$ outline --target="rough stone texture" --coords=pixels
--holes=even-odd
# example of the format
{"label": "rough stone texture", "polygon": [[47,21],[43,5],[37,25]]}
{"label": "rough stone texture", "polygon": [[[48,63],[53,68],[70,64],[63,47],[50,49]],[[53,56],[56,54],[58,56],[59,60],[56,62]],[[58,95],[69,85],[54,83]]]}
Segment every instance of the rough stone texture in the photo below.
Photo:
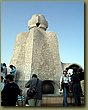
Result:
{"label": "rough stone texture", "polygon": [[[25,88],[25,83],[30,79],[32,74],[37,74],[40,79],[43,80],[52,80],[54,85],[54,93],[57,94],[58,94],[59,82],[60,77],[62,74],[62,69],[59,52],[58,46],[57,37],[55,32],[48,32],[44,30],[46,30],[48,26],[48,22],[46,21],[44,16],[39,14],[40,15],[33,15],[31,20],[28,21],[29,32],[24,32],[17,35],[15,44],[13,52],[13,55],[10,64],[11,64],[15,65],[17,69],[17,73],[16,80],[20,87],[23,89]],[[36,23],[40,23],[39,24],[37,27]]]}

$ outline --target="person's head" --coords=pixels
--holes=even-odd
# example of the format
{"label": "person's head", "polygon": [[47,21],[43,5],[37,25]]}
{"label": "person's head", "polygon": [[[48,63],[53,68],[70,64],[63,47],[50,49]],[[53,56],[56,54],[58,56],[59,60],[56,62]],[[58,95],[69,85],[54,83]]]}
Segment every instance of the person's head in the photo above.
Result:
{"label": "person's head", "polygon": [[8,66],[12,69],[13,67],[13,65]]}
{"label": "person's head", "polygon": [[2,65],[6,67],[6,63],[2,63],[4,64]]}
{"label": "person's head", "polygon": [[37,76],[38,75],[34,74],[33,73],[32,78],[37,78]]}
{"label": "person's head", "polygon": [[65,77],[67,74],[67,70],[64,70],[63,73]]}
{"label": "person's head", "polygon": [[12,81],[13,81],[14,78],[13,75],[7,74],[9,75],[6,75],[5,79],[6,77],[6,83],[8,83]]}
{"label": "person's head", "polygon": [[73,68],[73,73],[77,73],[78,71],[76,67]]}

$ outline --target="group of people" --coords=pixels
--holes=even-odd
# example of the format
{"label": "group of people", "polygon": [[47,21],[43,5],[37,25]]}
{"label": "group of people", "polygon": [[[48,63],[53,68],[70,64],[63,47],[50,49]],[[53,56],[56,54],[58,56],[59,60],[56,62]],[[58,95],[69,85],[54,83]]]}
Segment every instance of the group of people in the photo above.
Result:
{"label": "group of people", "polygon": [[[36,91],[34,95],[29,96],[28,93],[30,91],[27,91],[27,94],[25,98],[22,94],[22,91],[16,83],[14,79],[16,72],[16,67],[12,65],[8,66],[11,68],[10,74],[7,74],[7,69],[5,64],[4,63],[2,67],[1,65],[1,78],[2,80],[0,81],[4,82],[4,86],[3,87],[1,91],[1,105],[4,106],[26,106],[27,103],[30,106],[41,106],[42,102],[43,85],[43,81],[38,78],[36,74],[33,74],[32,77],[25,85],[26,88],[32,88],[29,90],[33,91],[33,87],[37,88],[35,89]],[[74,103],[76,106],[80,106],[81,104],[81,98],[80,100],[81,92],[80,79],[79,74],[79,70],[78,72],[77,68],[75,68],[73,69],[73,73],[72,75],[68,75],[68,73],[66,69],[65,71],[64,69],[63,74],[60,79],[60,90],[63,90],[63,106],[68,106],[68,101],[67,99],[69,92],[73,94],[74,99]],[[4,78],[4,81],[3,80]],[[59,90],[59,87],[58,88]]]}
{"label": "group of people", "polygon": [[6,83],[6,78],[7,74],[10,74],[14,77],[15,80],[16,71],[16,67],[14,65],[10,65],[9,68],[10,68],[10,72],[8,73],[7,71],[7,67],[6,63],[1,63],[1,91]]}
{"label": "group of people", "polygon": [[6,83],[2,91],[1,92],[1,106],[27,106],[25,105],[34,106],[41,106],[42,100],[42,86],[43,82],[39,79],[38,79],[36,74],[34,74],[33,73],[32,78],[29,82],[28,80],[27,84],[24,86],[28,88],[28,87],[32,88],[32,87],[36,86],[36,91],[37,91],[35,95],[32,97],[33,96],[29,97],[28,95],[25,97],[23,96],[22,91],[19,87],[14,81],[14,77],[10,74],[9,74],[5,76],[6,80]]}
{"label": "group of people", "polygon": [[[5,63],[1,63],[1,104],[2,106],[6,106],[10,105],[8,106],[12,105],[13,107],[14,103],[14,100],[11,100],[14,99],[14,97],[16,101],[16,94],[18,93],[16,89],[17,87],[18,89],[18,85],[16,84],[15,84],[14,80],[16,72],[16,67],[14,65],[10,65],[9,68],[10,68],[10,72],[8,74],[7,69],[7,65]],[[13,92],[14,94],[15,95],[12,94]],[[14,90],[13,88],[14,86]],[[11,99],[9,98],[13,98]]]}
{"label": "group of people", "polygon": [[[16,73],[16,67],[13,65],[8,66],[10,67],[10,71],[11,72],[7,73],[7,67],[5,63],[2,63],[1,66],[1,106],[26,106],[26,104],[30,105],[31,106],[41,106],[42,94],[42,84],[43,82],[39,79],[38,79],[36,74],[34,74],[32,75],[32,79],[26,83],[28,84],[25,85],[25,87],[29,87],[30,85],[30,89],[33,85],[34,86],[36,85],[36,90],[37,91],[38,91],[35,95],[34,97],[27,97],[29,96],[24,97],[22,93],[22,89],[19,88],[18,83],[17,85],[15,81]],[[36,84],[36,80],[37,82],[37,86]]]}
{"label": "group of people", "polygon": [[63,76],[61,76],[60,81],[60,90],[64,89],[63,90],[63,106],[68,106],[68,102],[67,98],[70,93],[71,95],[71,99],[73,96],[74,100],[74,105],[76,106],[80,106],[81,104],[81,99],[82,91],[80,82],[79,69],[75,68],[73,70],[73,74],[71,75],[69,75],[67,70],[64,70],[63,72]]}

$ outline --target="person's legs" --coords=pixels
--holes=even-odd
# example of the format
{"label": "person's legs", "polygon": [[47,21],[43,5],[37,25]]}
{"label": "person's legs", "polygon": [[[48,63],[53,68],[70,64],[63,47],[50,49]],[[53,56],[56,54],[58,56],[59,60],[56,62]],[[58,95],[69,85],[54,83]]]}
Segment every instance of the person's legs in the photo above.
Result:
{"label": "person's legs", "polygon": [[81,95],[80,91],[81,93],[80,89],[80,85],[77,85],[77,104],[78,106],[81,105],[81,99],[80,96]]}
{"label": "person's legs", "polygon": [[32,99],[28,100],[28,102],[29,106],[33,106],[31,107],[35,106],[35,99]]}
{"label": "person's legs", "polygon": [[77,84],[74,84],[73,89],[73,94],[75,102],[75,104],[76,106],[78,102],[77,97],[78,97],[77,94],[78,96],[77,91],[78,91],[77,88]]}
{"label": "person's legs", "polygon": [[36,101],[36,106],[41,106],[42,102],[42,100],[38,99]]}
{"label": "person's legs", "polygon": [[63,94],[64,106],[67,106],[67,91],[66,87],[64,87]]}

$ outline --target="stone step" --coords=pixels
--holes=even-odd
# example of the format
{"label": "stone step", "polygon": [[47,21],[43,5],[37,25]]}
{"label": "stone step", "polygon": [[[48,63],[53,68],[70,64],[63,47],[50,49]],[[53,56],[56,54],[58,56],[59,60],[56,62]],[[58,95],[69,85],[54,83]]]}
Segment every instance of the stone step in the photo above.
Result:
{"label": "stone step", "polygon": [[[42,101],[42,106],[46,106],[47,108],[47,106],[52,107],[56,107],[63,106],[63,96],[43,96]],[[73,97],[71,98],[68,97],[68,106],[74,106],[74,101]],[[84,97],[81,97],[81,102],[83,106],[84,104]]]}

